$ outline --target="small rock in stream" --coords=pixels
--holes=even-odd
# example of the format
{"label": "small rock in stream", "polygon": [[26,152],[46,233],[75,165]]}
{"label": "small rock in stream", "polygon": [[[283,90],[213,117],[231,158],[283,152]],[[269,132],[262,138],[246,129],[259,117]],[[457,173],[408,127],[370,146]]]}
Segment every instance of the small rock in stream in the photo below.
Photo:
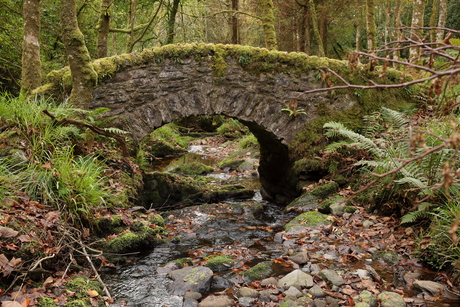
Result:
{"label": "small rock in stream", "polygon": [[384,291],[378,295],[378,299],[380,300],[380,307],[406,307],[406,304],[404,298],[400,295],[394,292],[392,292]]}
{"label": "small rock in stream", "polygon": [[321,287],[317,285],[314,285],[313,287],[308,290],[308,293],[312,295],[314,297],[318,297],[318,298],[326,296],[325,295],[325,293]]}
{"label": "small rock in stream", "polygon": [[346,283],[345,282],[344,279],[340,276],[334,271],[326,269],[322,270],[321,270],[319,274],[324,280],[329,281],[332,285],[337,286],[341,286]]}
{"label": "small rock in stream", "polygon": [[198,307],[229,307],[234,306],[234,301],[227,296],[211,296],[213,295],[206,297],[203,301],[198,304]]}

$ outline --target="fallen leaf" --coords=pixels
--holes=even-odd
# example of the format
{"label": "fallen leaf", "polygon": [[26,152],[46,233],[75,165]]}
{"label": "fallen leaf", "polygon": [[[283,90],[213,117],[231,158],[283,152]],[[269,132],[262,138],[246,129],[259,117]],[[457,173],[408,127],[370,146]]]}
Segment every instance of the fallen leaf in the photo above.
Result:
{"label": "fallen leaf", "polygon": [[3,301],[1,306],[4,307],[24,307],[21,304],[15,301]]}
{"label": "fallen leaf", "polygon": [[0,226],[0,237],[9,238],[11,238],[17,236],[19,232],[10,228],[6,227]]}
{"label": "fallen leaf", "polygon": [[97,291],[89,289],[88,291],[87,289],[87,293],[91,298],[99,296],[99,293]]}

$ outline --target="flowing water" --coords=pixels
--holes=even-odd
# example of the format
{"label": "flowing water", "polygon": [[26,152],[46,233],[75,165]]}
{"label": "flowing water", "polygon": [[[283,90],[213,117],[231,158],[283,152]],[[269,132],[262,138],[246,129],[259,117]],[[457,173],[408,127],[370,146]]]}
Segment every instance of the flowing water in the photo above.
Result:
{"label": "flowing water", "polygon": [[[181,240],[177,242],[155,247],[153,250],[132,258],[129,262],[113,271],[105,271],[102,276],[112,294],[118,299],[113,306],[174,307],[182,307],[183,297],[168,294],[167,285],[171,282],[158,268],[175,259],[190,257],[197,261],[210,254],[233,253],[248,267],[267,260],[280,259],[289,247],[274,242],[274,234],[283,230],[283,225],[296,215],[283,213],[283,208],[262,199],[258,191],[255,197],[248,201],[229,200],[225,203],[190,207],[164,213],[165,217],[178,221],[177,228],[180,233]],[[311,244],[317,247],[309,252],[311,263],[319,265],[320,269],[333,269],[339,272],[353,272],[364,271],[368,263],[392,286],[405,289],[406,295],[414,295],[411,289],[407,288],[402,278],[403,273],[394,271],[391,267],[382,265],[369,258],[363,258],[358,261],[348,261],[343,263],[337,260],[340,256],[336,250],[341,248],[341,242],[326,238],[318,229],[312,229],[305,238],[305,245]],[[157,162],[155,168],[160,171],[168,171],[182,164],[198,161],[213,167],[219,161],[193,152],[178,157]],[[220,170],[209,175],[229,183],[237,183],[251,189],[261,188],[258,179],[252,176],[232,176]],[[272,276],[284,276],[294,268],[275,262],[272,266]],[[424,271],[424,279],[432,279],[433,273],[429,271]],[[220,274],[224,277],[229,277],[234,273],[229,270]],[[429,302],[426,306],[446,306]],[[449,306],[459,306],[454,303]],[[190,150],[195,152],[197,147]]]}

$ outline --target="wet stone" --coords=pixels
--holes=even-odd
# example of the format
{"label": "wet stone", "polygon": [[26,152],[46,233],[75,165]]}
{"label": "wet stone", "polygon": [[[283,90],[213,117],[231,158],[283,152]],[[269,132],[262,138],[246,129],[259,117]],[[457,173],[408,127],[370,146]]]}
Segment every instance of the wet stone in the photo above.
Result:
{"label": "wet stone", "polygon": [[276,296],[271,292],[273,291],[267,290],[263,290],[258,294],[260,295],[259,298],[260,301],[265,302],[277,301],[277,296]]}
{"label": "wet stone", "polygon": [[396,293],[392,292],[384,291],[378,295],[378,299],[380,300],[380,306],[383,307],[405,307],[406,305],[404,298],[400,295]]}
{"label": "wet stone", "polygon": [[257,297],[258,295],[258,291],[255,290],[248,287],[243,287],[238,290],[239,297]]}
{"label": "wet stone", "polygon": [[185,294],[185,292],[190,291],[198,292],[204,294],[209,291],[212,280],[213,274],[212,270],[206,267],[187,267],[182,269],[173,271],[169,274],[169,277],[174,280],[168,287],[171,293],[179,295]]}
{"label": "wet stone", "polygon": [[315,307],[325,307],[327,306],[327,302],[325,300],[321,299],[314,299],[313,302]]}
{"label": "wet stone", "polygon": [[327,281],[329,281],[332,285],[336,286],[340,286],[344,284],[345,284],[345,280],[334,271],[326,269],[323,270],[321,270],[319,274],[321,277]]}
{"label": "wet stone", "polygon": [[378,304],[378,300],[370,291],[366,290],[364,290],[357,296],[353,297],[353,298],[355,302],[359,302],[367,305],[370,307],[376,307]]}
{"label": "wet stone", "polygon": [[308,253],[306,252],[299,252],[289,257],[289,261],[290,260],[295,263],[299,264],[303,264],[307,263],[309,259],[308,257]]}
{"label": "wet stone", "polygon": [[308,293],[315,297],[324,297],[325,295],[324,291],[323,290],[320,286],[316,285],[313,286],[313,287],[308,290]]}
{"label": "wet stone", "polygon": [[299,289],[303,288],[301,287],[309,288],[313,286],[313,280],[312,276],[306,273],[305,273],[298,269],[291,272],[279,280],[278,284],[278,287],[283,288],[288,288],[291,286],[293,286]]}
{"label": "wet stone", "polygon": [[203,301],[198,304],[198,307],[229,307],[234,306],[234,301],[227,296],[207,296]]}
{"label": "wet stone", "polygon": [[249,306],[253,306],[254,303],[256,299],[252,297],[242,297],[238,298],[239,305],[240,303],[241,305],[249,307]]}
{"label": "wet stone", "polygon": [[405,274],[404,274],[403,278],[406,283],[407,284],[412,285],[415,280],[420,278],[421,274],[420,272],[409,272]]}
{"label": "wet stone", "polygon": [[302,296],[302,292],[301,292],[296,288],[292,286],[287,290],[282,293],[288,298],[290,297],[295,299],[301,296]]}
{"label": "wet stone", "polygon": [[276,278],[272,277],[264,279],[259,283],[262,285],[275,285],[279,282],[278,281]]}

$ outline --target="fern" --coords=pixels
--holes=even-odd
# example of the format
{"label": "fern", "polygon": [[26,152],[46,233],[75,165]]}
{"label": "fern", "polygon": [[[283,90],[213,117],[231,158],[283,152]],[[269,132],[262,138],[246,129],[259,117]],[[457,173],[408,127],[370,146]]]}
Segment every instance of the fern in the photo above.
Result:
{"label": "fern", "polygon": [[406,115],[404,114],[391,109],[385,108],[387,107],[382,107],[382,115],[385,122],[389,124],[392,124],[392,128],[396,130],[404,127],[408,125],[408,121]]}
{"label": "fern", "polygon": [[104,128],[103,127],[104,131],[114,134],[120,134],[124,135],[129,134],[129,132],[122,130],[118,128],[112,127],[107,127],[109,128]]}
{"label": "fern", "polygon": [[358,146],[363,149],[365,149],[369,151],[376,156],[380,157],[384,155],[384,152],[370,139],[345,127],[343,124],[336,122],[328,122],[323,125],[323,128],[330,129],[325,133],[327,137],[335,138],[333,137],[343,137],[347,138],[351,140]]}
{"label": "fern", "polygon": [[435,206],[437,209],[437,205],[427,202],[423,202],[418,205],[418,209],[415,211],[410,212],[404,215],[401,219],[401,224],[408,223],[412,223],[420,219],[430,219],[434,217],[434,214],[432,210]]}

